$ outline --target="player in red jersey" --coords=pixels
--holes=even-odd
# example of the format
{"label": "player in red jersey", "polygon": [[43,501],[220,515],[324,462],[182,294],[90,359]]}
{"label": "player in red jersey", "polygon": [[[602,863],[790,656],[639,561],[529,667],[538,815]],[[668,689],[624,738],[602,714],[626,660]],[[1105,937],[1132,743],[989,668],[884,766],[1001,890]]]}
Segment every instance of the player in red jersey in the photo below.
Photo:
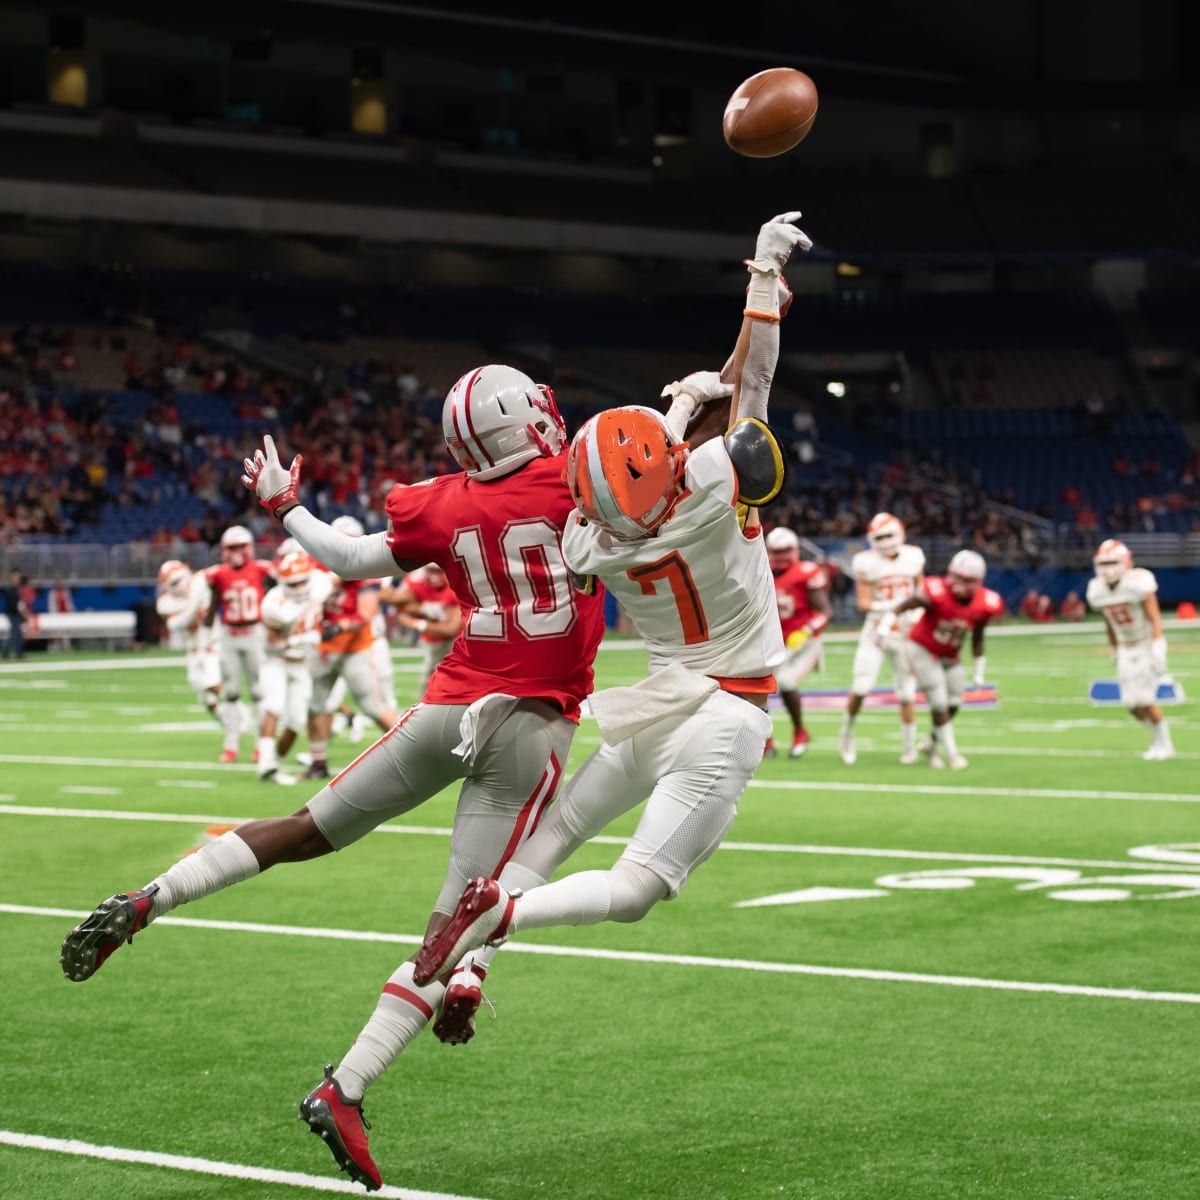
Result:
{"label": "player in red jersey", "polygon": [[[63,942],[62,964],[69,979],[85,980],[130,936],[165,911],[244,880],[277,863],[309,859],[343,848],[388,819],[409,811],[453,782],[462,781],[446,878],[427,928],[440,929],[471,876],[496,874],[533,830],[557,791],[584,697],[592,690],[592,662],[603,631],[602,598],[575,592],[559,543],[573,502],[564,480],[566,433],[551,393],[511,367],[488,365],[468,373],[449,391],[443,410],[444,439],[463,472],[391,491],[386,503],[388,531],[355,539],[340,534],[300,506],[300,456],[284,469],[271,438],[247,465],[245,481],[306,551],[343,579],[374,578],[437,561],[465,608],[463,630],[424,695],[386,734],[293,815],[243,824],[176,864],[142,890],[110,897]],[[370,1187],[381,1184],[362,1129],[361,1094],[432,1018],[446,989],[440,984],[414,986],[410,961],[391,975],[369,1022],[340,1066],[303,1100],[300,1113],[354,1178]]]}
{"label": "player in red jersey", "polygon": [[206,570],[219,622],[216,626],[216,641],[221,666],[223,703],[221,713],[225,736],[220,762],[236,762],[241,731],[240,695],[243,675],[246,679],[250,696],[256,701],[260,698],[259,676],[264,662],[265,638],[261,618],[262,602],[274,570],[273,563],[254,558],[253,534],[243,526],[232,526],[223,533],[221,540],[221,563]]}
{"label": "player in red jersey", "polygon": [[438,563],[430,563],[406,576],[400,586],[384,596],[400,608],[399,623],[417,633],[424,652],[423,669],[419,692],[424,695],[434,671],[449,652],[461,628],[461,610],[457,596],[449,584],[444,571]]}
{"label": "player in red jersey", "polygon": [[[793,737],[788,757],[799,758],[806,752],[810,738],[803,724],[802,705],[798,685],[819,661],[821,654],[820,636],[831,617],[827,573],[820,563],[800,560],[800,540],[791,529],[779,527],[766,536],[766,545],[770,566],[774,579],[780,618],[788,659],[775,673],[780,695],[792,721]],[[767,741],[765,755],[773,757],[776,752],[773,737]]]}
{"label": "player in red jersey", "polygon": [[1003,601],[997,593],[983,586],[987,568],[983,557],[973,550],[961,550],[951,559],[945,577],[926,577],[919,591],[882,619],[881,636],[887,637],[895,627],[897,615],[909,610],[921,610],[921,615],[909,631],[904,646],[905,656],[925,695],[932,714],[932,737],[926,748],[931,765],[958,770],[969,765],[958,749],[952,723],[965,689],[965,669],[959,660],[961,645],[971,633],[975,686],[982,686],[985,679],[984,631],[989,621],[1005,612]]}

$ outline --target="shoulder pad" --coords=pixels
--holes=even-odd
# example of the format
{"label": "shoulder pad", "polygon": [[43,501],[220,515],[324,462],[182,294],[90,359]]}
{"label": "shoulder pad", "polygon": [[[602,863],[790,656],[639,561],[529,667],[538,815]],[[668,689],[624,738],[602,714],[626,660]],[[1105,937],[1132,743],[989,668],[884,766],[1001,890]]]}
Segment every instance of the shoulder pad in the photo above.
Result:
{"label": "shoulder pad", "polygon": [[760,508],[776,498],[782,488],[785,477],[785,467],[782,451],[773,433],[766,424],[754,418],[742,418],[736,422],[724,437],[725,447],[737,473],[739,485],[738,502]]}

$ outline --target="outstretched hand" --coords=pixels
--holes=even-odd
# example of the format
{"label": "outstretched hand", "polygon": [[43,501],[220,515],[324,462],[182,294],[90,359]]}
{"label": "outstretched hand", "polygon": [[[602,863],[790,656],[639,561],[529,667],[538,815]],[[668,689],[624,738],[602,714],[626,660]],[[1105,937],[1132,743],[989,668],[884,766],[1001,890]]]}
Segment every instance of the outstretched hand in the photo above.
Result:
{"label": "outstretched hand", "polygon": [[243,484],[258,497],[260,504],[279,520],[300,504],[299,491],[302,462],[302,455],[296,455],[289,469],[285,468],[280,461],[274,439],[269,435],[265,435],[262,449],[255,450],[253,457],[243,460],[244,473],[242,477]]}
{"label": "outstretched hand", "polygon": [[798,211],[791,211],[775,216],[761,227],[757,238],[754,259],[747,264],[754,270],[779,274],[797,247],[807,252],[814,245],[810,237],[794,223],[803,215]]}

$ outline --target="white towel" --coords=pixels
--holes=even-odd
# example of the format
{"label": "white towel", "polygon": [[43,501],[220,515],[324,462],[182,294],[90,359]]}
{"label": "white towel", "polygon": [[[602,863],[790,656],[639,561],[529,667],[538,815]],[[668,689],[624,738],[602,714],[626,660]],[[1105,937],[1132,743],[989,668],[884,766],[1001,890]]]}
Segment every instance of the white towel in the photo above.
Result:
{"label": "white towel", "polygon": [[715,680],[676,663],[631,686],[609,688],[592,694],[589,700],[591,711],[598,721],[602,738],[608,745],[616,745],[666,716],[685,714],[694,710],[720,686]]}
{"label": "white towel", "polygon": [[466,710],[460,720],[460,743],[453,749],[453,753],[463,759],[468,766],[473,766],[478,755],[491,737],[507,718],[519,702],[520,698],[502,693],[491,693],[472,703]]}

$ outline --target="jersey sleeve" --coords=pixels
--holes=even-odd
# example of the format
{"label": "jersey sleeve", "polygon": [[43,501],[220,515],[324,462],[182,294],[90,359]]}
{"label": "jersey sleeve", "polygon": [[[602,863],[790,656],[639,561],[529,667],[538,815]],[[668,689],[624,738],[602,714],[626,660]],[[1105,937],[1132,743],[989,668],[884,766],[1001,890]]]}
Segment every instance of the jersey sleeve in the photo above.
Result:
{"label": "jersey sleeve", "polygon": [[935,603],[940,603],[947,598],[948,592],[944,581],[939,577],[926,577],[923,584],[922,590],[927,599]]}
{"label": "jersey sleeve", "polygon": [[687,462],[686,475],[687,486],[694,492],[710,493],[731,506],[736,503],[738,488],[737,474],[722,437],[711,439],[689,455]]}
{"label": "jersey sleeve", "polygon": [[924,551],[918,546],[911,546],[914,570],[918,575],[924,573],[926,565],[926,556]]}
{"label": "jersey sleeve", "polygon": [[1137,600],[1144,601],[1147,597],[1156,593],[1158,589],[1156,578],[1151,571],[1143,568],[1135,568],[1128,573],[1127,578],[1129,585]]}
{"label": "jersey sleeve", "polygon": [[1005,611],[1005,606],[1003,600],[998,593],[986,588],[984,608],[985,614],[988,619],[1001,615]]}
{"label": "jersey sleeve", "polygon": [[823,567],[817,566],[812,572],[806,581],[807,588],[811,590],[820,590],[828,587],[829,582],[827,574]]}
{"label": "jersey sleeve", "polygon": [[443,491],[432,482],[409,486],[397,485],[388,496],[384,506],[387,517],[386,542],[396,561],[411,560],[429,561],[446,548],[441,533],[441,521],[435,519],[438,499]]}
{"label": "jersey sleeve", "polygon": [[1085,597],[1087,604],[1094,609],[1098,609],[1098,599],[1100,592],[1101,581],[1096,576],[1089,580],[1086,588]]}
{"label": "jersey sleeve", "polygon": [[867,551],[858,551],[851,560],[851,574],[857,582],[870,582],[870,576],[869,567],[870,559]]}

